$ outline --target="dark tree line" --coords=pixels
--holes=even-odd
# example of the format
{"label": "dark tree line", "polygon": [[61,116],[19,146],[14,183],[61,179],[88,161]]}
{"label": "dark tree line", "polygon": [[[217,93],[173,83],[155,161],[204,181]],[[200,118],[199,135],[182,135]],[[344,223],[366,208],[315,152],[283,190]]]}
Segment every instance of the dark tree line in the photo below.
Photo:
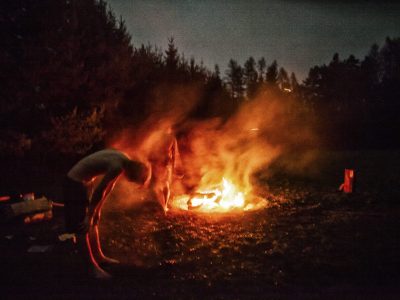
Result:
{"label": "dark tree line", "polygon": [[283,67],[279,68],[276,59],[268,67],[264,57],[260,58],[257,62],[253,57],[249,57],[245,62],[243,68],[236,60],[231,59],[228,64],[228,69],[226,72],[226,86],[232,98],[239,102],[253,99],[257,95],[259,91],[264,89],[279,90],[285,92],[292,92],[297,89],[299,85],[295,74],[291,73],[290,78],[287,72]]}
{"label": "dark tree line", "polygon": [[0,2],[0,148],[2,157],[20,157],[33,156],[33,160],[57,158],[61,155],[77,157],[102,146],[103,140],[123,127],[137,125],[157,110],[164,113],[168,106],[175,108],[182,103],[174,103],[176,87],[188,85],[198,91],[192,100],[196,102],[187,113],[194,117],[206,117],[210,115],[227,115],[235,108],[219,76],[218,67],[213,73],[193,59],[189,60],[179,53],[171,37],[166,51],[150,46],[133,46],[123,21],[115,18],[105,1],[87,0],[18,0]]}
{"label": "dark tree line", "polygon": [[[125,92],[131,83],[131,71],[128,66],[131,65],[133,49],[130,44],[130,38],[122,21],[117,21],[107,9],[105,2],[88,0],[78,1],[60,1],[44,0],[40,1],[19,0],[15,1],[2,1],[1,8],[0,40],[2,44],[0,48],[0,96],[1,140],[2,154],[6,154],[10,146],[20,147],[19,152],[32,149],[36,153],[62,152],[67,153],[82,153],[89,150],[93,143],[100,142],[103,137],[102,122],[107,114],[112,114],[113,109],[123,98]],[[83,133],[80,139],[69,127]]]}
{"label": "dark tree line", "polygon": [[281,97],[294,97],[298,103],[298,108],[309,113],[307,117],[317,120],[318,124],[317,129],[322,145],[332,148],[346,149],[363,148],[391,148],[400,146],[398,135],[400,131],[400,39],[388,37],[383,46],[372,45],[367,55],[361,60],[352,55],[342,60],[336,52],[329,64],[311,68],[307,77],[300,85],[294,73],[289,76],[287,71],[275,61],[268,65],[263,57],[257,63],[252,56],[245,62],[243,67],[234,60],[230,59],[226,73],[226,84],[232,98],[238,102],[251,100],[261,90],[269,89],[281,92]]}
{"label": "dark tree line", "polygon": [[218,65],[211,71],[193,58],[187,58],[179,52],[172,37],[168,41],[168,46],[165,50],[149,45],[135,45],[128,33],[123,20],[115,17],[103,0],[16,0],[0,2],[0,157],[3,162],[27,161],[39,163],[55,160],[67,163],[97,148],[104,146],[104,142],[125,127],[138,126],[149,117],[174,115],[177,122],[184,122],[183,118],[202,119],[217,117],[227,118],[245,101],[251,101],[261,91],[270,90],[284,98],[296,99],[303,110],[304,121],[309,117],[318,119],[320,134],[326,146],[342,147],[385,147],[400,146],[397,136],[400,128],[398,117],[400,110],[400,40],[388,38],[383,46],[374,45],[364,59],[360,60],[352,56],[342,60],[337,53],[328,65],[312,67],[303,83],[299,84],[294,73],[290,74],[275,61],[267,62],[265,58],[256,59],[249,57],[242,66],[233,59],[229,60],[226,71],[222,75]]}
{"label": "dark tree line", "polygon": [[[123,128],[139,125],[151,115],[162,117],[186,107],[182,115],[190,118],[227,117],[237,106],[229,96],[219,75],[218,67],[213,71],[207,70],[202,63],[197,63],[194,58],[186,59],[176,48],[173,38],[169,39],[169,46],[165,51],[149,45],[134,46],[122,19],[117,19],[103,0],[17,0],[0,2],[0,160],[5,177],[0,184],[0,191],[13,189],[18,190],[24,185],[29,192],[29,187],[43,185],[40,169],[50,168],[56,174],[63,174],[76,159],[105,145],[105,141],[116,134]],[[43,177],[50,178],[48,172]]]}
{"label": "dark tree line", "polygon": [[339,54],[335,54],[328,65],[318,66],[311,68],[308,76],[301,87],[300,97],[307,103],[318,116],[326,137],[325,144],[335,147],[348,148],[383,148],[400,146],[398,135],[400,128],[399,118],[400,108],[400,38],[387,38],[382,48],[374,44],[362,61],[352,55],[344,59],[340,59]]}

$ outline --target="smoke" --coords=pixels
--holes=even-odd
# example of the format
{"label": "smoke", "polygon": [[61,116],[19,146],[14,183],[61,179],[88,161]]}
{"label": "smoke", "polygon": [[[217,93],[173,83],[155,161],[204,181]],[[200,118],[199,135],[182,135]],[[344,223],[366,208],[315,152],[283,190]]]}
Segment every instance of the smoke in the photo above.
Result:
{"label": "smoke", "polygon": [[[155,109],[148,120],[138,129],[127,128],[110,143],[112,147],[126,151],[131,157],[144,161],[148,159],[151,152],[157,147],[166,128],[174,128],[178,141],[184,173],[184,177],[174,185],[173,190],[176,194],[192,191],[198,187],[219,183],[223,177],[227,178],[242,189],[246,193],[251,192],[253,175],[259,172],[268,174],[273,163],[279,162],[279,166],[287,172],[299,172],[311,164],[315,156],[313,148],[317,141],[312,129],[314,122],[294,98],[281,93],[275,93],[265,90],[260,92],[254,99],[244,102],[236,112],[227,121],[220,118],[197,121],[189,118],[188,114],[197,102],[200,95],[197,90],[184,89],[180,88],[170,92],[166,98],[170,100],[171,94],[176,105],[166,109],[161,94],[157,93]],[[139,203],[147,196],[136,197],[137,193],[124,182],[124,186],[117,189],[119,194],[117,198],[123,198],[128,203]]]}
{"label": "smoke", "polygon": [[316,144],[316,138],[312,129],[312,120],[304,118],[304,112],[294,99],[262,90],[254,99],[245,102],[235,114],[225,122],[219,119],[209,120],[192,124],[188,135],[185,140],[186,146],[184,158],[185,174],[189,175],[184,179],[187,187],[212,184],[223,177],[227,177],[246,192],[250,192],[252,188],[251,180],[254,174],[261,171],[268,172],[271,164],[279,161],[282,168],[289,172],[298,172],[311,163],[314,157],[314,153],[311,146]]}
{"label": "smoke", "polygon": [[154,88],[150,96],[144,100],[147,101],[143,112],[148,118],[138,126],[134,121],[132,126],[128,121],[124,128],[110,137],[106,143],[110,147],[123,150],[134,158],[146,161],[149,149],[148,148],[155,145],[157,137],[162,135],[163,131],[182,123],[186,120],[191,112],[197,105],[202,97],[202,91],[201,86],[195,84],[177,85],[164,83],[166,84],[161,84]]}
{"label": "smoke", "polygon": [[117,183],[114,189],[109,197],[111,201],[106,201],[107,205],[109,205],[114,208],[121,207],[126,207],[135,208],[140,207],[144,204],[148,202],[150,198],[150,194],[149,190],[138,185],[134,183],[130,182],[123,178],[121,178]]}

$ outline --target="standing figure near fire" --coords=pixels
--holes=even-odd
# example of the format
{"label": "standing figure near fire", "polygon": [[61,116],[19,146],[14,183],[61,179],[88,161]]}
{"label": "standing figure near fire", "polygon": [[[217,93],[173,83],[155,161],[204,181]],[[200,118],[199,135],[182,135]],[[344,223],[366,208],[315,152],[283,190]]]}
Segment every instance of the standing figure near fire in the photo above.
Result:
{"label": "standing figure near fire", "polygon": [[174,174],[182,174],[182,170],[177,140],[170,125],[153,133],[149,138],[147,145],[150,150],[148,155],[148,159],[152,167],[152,175],[150,187],[155,196],[155,197],[162,207],[165,213],[168,211],[168,202],[171,196],[171,187],[173,180]]}
{"label": "standing figure near fire", "polygon": [[[106,278],[111,276],[99,266],[98,262],[118,263],[118,261],[107,257],[103,254],[100,246],[99,233],[98,227],[101,214],[102,207],[107,196],[112,190],[118,178],[123,174],[129,181],[138,183],[143,186],[147,186],[151,177],[151,168],[142,162],[131,160],[125,153],[112,149],[106,149],[94,153],[82,159],[68,172],[64,188],[65,215],[66,229],[68,233],[74,233],[76,236],[78,250],[85,260],[92,275],[97,278]],[[99,184],[94,186],[94,182],[96,177],[104,175]],[[88,189],[95,187],[93,193],[89,196]]]}

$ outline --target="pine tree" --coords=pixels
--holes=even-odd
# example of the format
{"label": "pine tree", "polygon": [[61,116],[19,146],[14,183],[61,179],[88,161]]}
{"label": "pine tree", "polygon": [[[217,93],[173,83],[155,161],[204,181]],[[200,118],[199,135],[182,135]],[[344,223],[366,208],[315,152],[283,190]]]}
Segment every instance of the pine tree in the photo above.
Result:
{"label": "pine tree", "polygon": [[257,91],[258,75],[256,69],[256,63],[253,57],[250,57],[245,63],[243,72],[245,85],[246,87],[246,91],[247,97],[251,99],[252,98],[254,97]]}
{"label": "pine tree", "polygon": [[288,75],[286,71],[282,66],[279,70],[277,78],[277,84],[279,88],[283,91],[287,91],[285,92],[291,91],[290,87],[290,83]]}
{"label": "pine tree", "polygon": [[362,62],[361,64],[362,80],[364,84],[364,97],[368,102],[369,104],[376,103],[379,97],[379,86],[382,79],[382,72],[380,64],[380,60],[379,47],[377,44],[373,44],[371,47],[369,52]]}
{"label": "pine tree", "polygon": [[299,84],[296,76],[294,72],[292,72],[290,76],[290,88],[292,91],[293,92],[297,92],[298,88],[299,88]]}
{"label": "pine tree", "polygon": [[214,71],[213,76],[216,78],[220,79],[220,69],[218,64],[215,64],[214,67]]}
{"label": "pine tree", "polygon": [[380,51],[380,55],[382,67],[382,90],[385,95],[384,97],[389,101],[398,105],[399,101],[400,93],[400,84],[399,86],[400,78],[400,38],[390,39],[392,38],[387,37],[385,43]]}
{"label": "pine tree", "polygon": [[266,74],[266,82],[271,85],[276,85],[278,74],[278,65],[276,60],[274,60],[272,64],[268,66]]}
{"label": "pine tree", "polygon": [[260,83],[264,82],[265,78],[266,62],[265,58],[263,57],[261,58],[260,58],[257,64],[258,74],[258,79]]}
{"label": "pine tree", "polygon": [[173,36],[168,39],[168,48],[165,52],[166,55],[165,60],[166,65],[167,69],[169,72],[173,72],[177,70],[178,64],[179,59],[178,50],[175,45]]}
{"label": "pine tree", "polygon": [[244,90],[243,69],[235,60],[231,59],[228,64],[228,69],[226,73],[228,86],[229,86],[232,98],[236,99],[236,101],[240,101],[243,97]]}

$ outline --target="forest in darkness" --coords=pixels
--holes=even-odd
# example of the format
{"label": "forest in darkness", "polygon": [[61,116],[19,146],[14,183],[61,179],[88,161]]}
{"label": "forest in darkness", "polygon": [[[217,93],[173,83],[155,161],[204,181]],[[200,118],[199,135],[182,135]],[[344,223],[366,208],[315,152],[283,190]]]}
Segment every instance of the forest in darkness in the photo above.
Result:
{"label": "forest in darkness", "polygon": [[280,100],[297,102],[295,113],[305,122],[312,122],[317,129],[318,144],[309,146],[330,149],[381,149],[398,148],[400,141],[397,136],[400,129],[400,37],[387,37],[383,45],[373,44],[363,58],[352,56],[341,58],[339,49],[332,49],[332,60],[326,64],[311,67],[306,78],[300,83],[294,73],[289,74],[273,57],[248,58],[243,65],[228,56],[226,68],[216,65],[212,71],[192,57],[188,58],[177,48],[173,37],[165,37],[168,42],[168,49],[161,49],[156,45],[136,45],[130,36],[122,19],[115,16],[105,1],[87,0],[44,0],[40,2],[30,0],[2,1],[0,12],[0,158],[5,166],[18,160],[22,165],[57,161],[56,167],[63,170],[79,157],[103,147],[108,140],[126,128],[138,127],[151,116],[165,117],[182,108],[182,98],[185,98],[185,111],[175,120],[178,125],[193,120],[205,120],[215,118],[227,119],[245,103],[253,100],[260,92],[269,93]]}

